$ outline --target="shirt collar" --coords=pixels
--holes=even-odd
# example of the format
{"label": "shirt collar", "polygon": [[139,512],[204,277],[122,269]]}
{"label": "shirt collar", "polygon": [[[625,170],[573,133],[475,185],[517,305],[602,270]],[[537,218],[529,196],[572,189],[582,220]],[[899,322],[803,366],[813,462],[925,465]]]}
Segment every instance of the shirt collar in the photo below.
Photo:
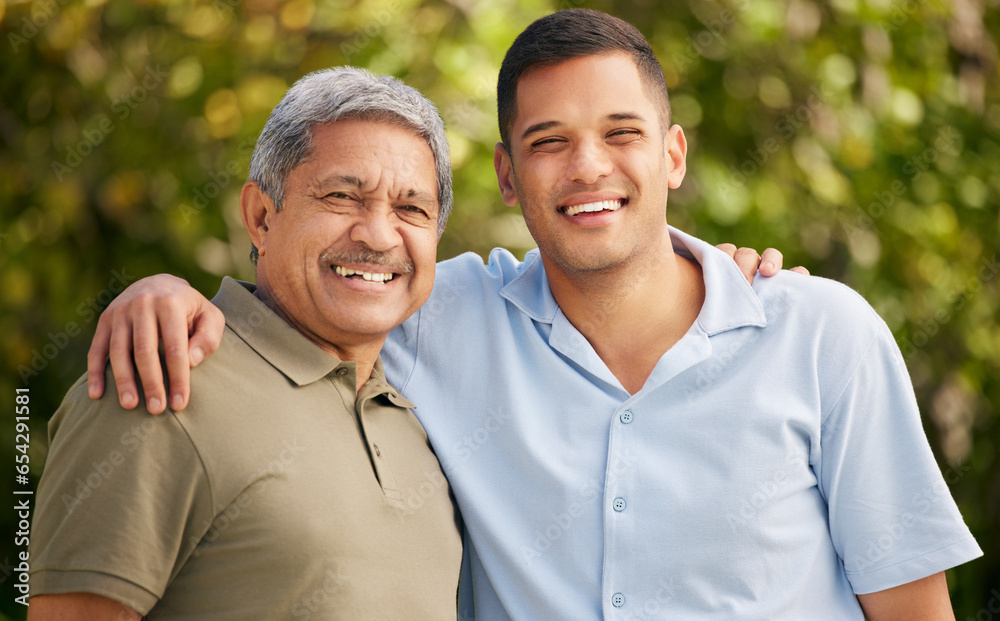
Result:
{"label": "shirt collar", "polygon": [[254,285],[237,281],[227,276],[223,280],[218,293],[212,301],[225,315],[226,325],[271,365],[299,386],[310,384],[326,376],[340,366],[349,364],[353,368],[353,362],[343,362],[328,354],[290,325],[253,294]]}
{"label": "shirt collar", "polygon": [[[710,244],[672,227],[668,227],[675,253],[691,258],[701,264],[706,290],[705,300],[697,320],[700,327],[709,335],[744,326],[766,326],[766,319],[761,303],[733,260],[727,255]],[[537,321],[551,324],[560,309],[551,292],[538,252],[535,248],[525,256],[524,266],[519,275],[501,289],[500,295]]]}
{"label": "shirt collar", "polygon": [[559,310],[558,306],[550,290],[538,249],[529,250],[525,256],[524,265],[519,274],[509,283],[500,290],[500,295],[509,301],[534,320],[544,323],[552,323]]}
{"label": "shirt collar", "polygon": [[731,257],[708,243],[669,226],[673,246],[676,253],[693,259],[701,265],[705,287],[705,300],[697,320],[701,328],[710,336],[724,331],[747,326],[765,327],[767,323],[763,307],[755,292]]}
{"label": "shirt collar", "polygon": [[393,387],[388,382],[385,375],[381,356],[376,361],[369,379],[362,387],[358,395],[358,401],[361,402],[377,395],[385,395],[390,402],[399,407],[412,409],[417,407],[404,397]]}
{"label": "shirt collar", "polygon": [[[213,303],[222,310],[226,318],[226,323],[236,334],[269,363],[298,386],[310,384],[329,375],[341,367],[347,368],[352,386],[355,382],[356,362],[339,360],[324,351],[275,313],[253,294],[256,288],[254,284],[237,281],[227,276],[223,281]],[[384,395],[395,405],[405,408],[416,407],[387,382],[380,356],[376,360],[370,379],[365,383],[357,396],[360,401],[379,395]]]}

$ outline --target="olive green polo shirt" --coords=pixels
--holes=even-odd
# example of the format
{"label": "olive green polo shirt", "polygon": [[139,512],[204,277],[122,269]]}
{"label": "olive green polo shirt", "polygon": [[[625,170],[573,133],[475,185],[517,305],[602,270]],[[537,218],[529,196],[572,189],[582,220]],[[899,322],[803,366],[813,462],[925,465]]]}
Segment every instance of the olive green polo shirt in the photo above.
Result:
{"label": "olive green polo shirt", "polygon": [[155,417],[121,409],[113,390],[96,402],[88,398],[85,377],[73,386],[49,425],[50,448],[40,484],[31,540],[31,595],[85,591],[116,599],[155,619],[455,619],[461,543],[450,489],[409,402],[385,381],[380,360],[364,387],[356,392],[355,363],[338,361],[312,343],[231,278],[225,278],[214,302],[224,311],[227,325],[220,350],[192,371],[191,405],[184,411]]}

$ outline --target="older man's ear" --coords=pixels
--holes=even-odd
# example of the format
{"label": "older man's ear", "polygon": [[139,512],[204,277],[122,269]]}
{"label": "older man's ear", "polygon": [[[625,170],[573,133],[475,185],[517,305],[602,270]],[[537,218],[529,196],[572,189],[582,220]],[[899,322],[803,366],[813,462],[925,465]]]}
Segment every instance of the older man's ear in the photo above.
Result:
{"label": "older man's ear", "polygon": [[265,251],[266,236],[269,223],[277,211],[273,201],[254,181],[247,181],[241,190],[240,201],[241,216],[246,230],[252,242],[262,255]]}

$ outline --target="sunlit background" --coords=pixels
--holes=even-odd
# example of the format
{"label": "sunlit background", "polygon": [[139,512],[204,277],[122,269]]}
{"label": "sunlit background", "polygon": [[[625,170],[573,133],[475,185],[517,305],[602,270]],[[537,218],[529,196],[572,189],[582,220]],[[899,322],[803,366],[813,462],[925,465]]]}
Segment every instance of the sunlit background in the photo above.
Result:
{"label": "sunlit background", "polygon": [[[1000,619],[1000,420],[1000,330],[997,325],[1000,302],[1000,137],[999,2],[995,0],[678,0],[674,2],[417,1],[317,2],[310,0],[35,1],[0,3],[0,398],[5,404],[0,449],[13,469],[15,388],[29,388],[31,401],[30,486],[0,475],[0,494],[12,504],[12,490],[33,487],[46,455],[45,422],[81,372],[98,313],[126,283],[161,270],[181,275],[210,295],[224,273],[252,279],[248,240],[238,216],[238,198],[256,137],[282,94],[299,76],[319,68],[350,63],[399,77],[435,100],[447,124],[454,165],[456,206],[438,252],[441,259],[470,250],[484,255],[498,244],[520,253],[533,246],[518,212],[499,201],[492,164],[495,124],[495,79],[502,55],[517,33],[531,21],[558,8],[595,7],[631,21],[647,35],[663,63],[676,121],[684,127],[690,143],[688,178],[670,197],[668,221],[709,241],[783,249],[787,263],[852,285],[872,303],[895,333],[909,367],[934,451],[967,521],[988,555],[948,574],[958,619]],[[21,620],[25,610],[14,602],[17,575],[16,518],[8,510],[1,513],[0,577],[11,595],[0,601],[0,615]]]}

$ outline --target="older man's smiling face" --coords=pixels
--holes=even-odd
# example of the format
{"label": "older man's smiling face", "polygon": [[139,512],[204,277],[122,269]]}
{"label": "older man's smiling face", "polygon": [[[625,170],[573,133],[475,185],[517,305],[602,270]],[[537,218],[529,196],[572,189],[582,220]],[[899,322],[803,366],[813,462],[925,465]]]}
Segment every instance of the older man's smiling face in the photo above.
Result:
{"label": "older man's smiling face", "polygon": [[433,286],[438,236],[438,192],[433,155],[426,141],[407,128],[384,122],[344,120],[313,127],[313,152],[287,177],[282,210],[276,213],[270,205],[264,227],[260,227],[258,283],[278,313],[319,345],[332,344],[337,348],[368,344],[383,338],[425,302]]}

